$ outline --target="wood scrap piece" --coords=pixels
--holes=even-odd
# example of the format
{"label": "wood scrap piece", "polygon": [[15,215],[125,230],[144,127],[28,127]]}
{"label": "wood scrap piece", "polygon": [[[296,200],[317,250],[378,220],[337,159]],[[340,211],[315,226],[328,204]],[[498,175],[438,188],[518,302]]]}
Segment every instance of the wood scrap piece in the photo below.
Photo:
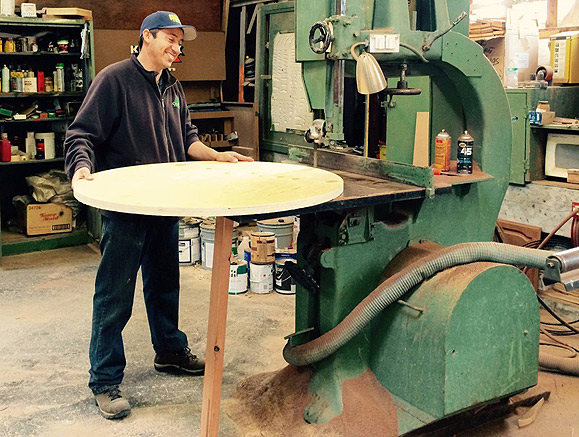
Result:
{"label": "wood scrap piece", "polygon": [[542,407],[546,399],[543,397],[525,413],[522,417],[518,419],[518,426],[521,427],[527,426],[533,423],[535,420],[541,407]]}
{"label": "wood scrap piece", "polygon": [[430,166],[429,157],[429,116],[429,112],[417,112],[416,117],[416,122],[414,143],[413,166],[426,167]]}
{"label": "wood scrap piece", "polygon": [[42,9],[44,18],[75,18],[80,17],[86,19],[84,20],[92,21],[93,18],[91,10],[80,8],[75,7],[53,8],[47,7]]}
{"label": "wood scrap piece", "polygon": [[576,184],[579,183],[579,169],[567,169],[567,174],[568,172],[567,178],[567,182]]}

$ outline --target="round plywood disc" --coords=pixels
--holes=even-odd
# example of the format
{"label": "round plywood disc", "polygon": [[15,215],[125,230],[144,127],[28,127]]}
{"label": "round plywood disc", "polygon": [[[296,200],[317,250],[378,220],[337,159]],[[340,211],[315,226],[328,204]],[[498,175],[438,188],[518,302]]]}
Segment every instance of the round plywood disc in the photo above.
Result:
{"label": "round plywood disc", "polygon": [[265,214],[308,207],[328,201],[340,195],[343,190],[343,180],[335,174],[324,170],[300,165],[263,162],[249,162],[227,163],[207,161],[153,164],[119,168],[95,173],[94,180],[80,180],[75,184],[74,195],[81,202],[94,207],[112,211],[148,215],[171,216],[220,216]]}

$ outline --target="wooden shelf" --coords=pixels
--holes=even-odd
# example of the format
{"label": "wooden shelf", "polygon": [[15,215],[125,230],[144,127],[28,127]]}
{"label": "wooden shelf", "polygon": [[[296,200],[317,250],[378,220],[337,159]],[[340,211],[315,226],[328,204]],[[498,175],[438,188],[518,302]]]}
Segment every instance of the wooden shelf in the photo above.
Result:
{"label": "wooden shelf", "polygon": [[563,130],[568,131],[579,132],[579,125],[576,124],[572,125],[558,125],[552,124],[550,125],[531,125],[532,130],[533,129],[555,130]]}
{"label": "wooden shelf", "polygon": [[[62,109],[68,101],[77,103],[85,99],[85,91],[94,75],[93,30],[93,22],[82,19],[58,18],[40,18],[0,17],[0,30],[8,36],[24,36],[37,35],[41,33],[52,32],[58,37],[67,36],[80,42],[82,33],[86,31],[85,42],[90,52],[86,58],[81,58],[81,52],[77,51],[79,47],[72,48],[73,52],[61,53],[50,51],[43,45],[42,51],[10,52],[0,52],[0,60],[4,59],[4,63],[19,64],[28,60],[33,63],[37,70],[51,71],[55,62],[76,63],[82,68],[84,89],[77,92],[66,91],[54,92],[12,92],[0,93],[0,101],[9,105],[28,107],[34,100],[50,102],[55,99],[59,99]],[[53,169],[64,170],[64,158],[59,157],[53,159],[1,162],[0,166],[0,213],[2,224],[6,225],[15,219],[15,211],[11,203],[14,196],[29,193],[29,188],[26,183],[26,177]],[[9,231],[4,227],[0,232],[0,256],[41,250],[45,250],[86,243],[89,239],[87,229],[72,232],[31,237]],[[23,135],[23,131],[33,130],[37,132],[50,131],[57,133],[64,133],[61,125],[69,124],[74,118],[63,112],[58,112],[61,117],[43,118],[29,118],[21,120],[14,120],[7,117],[0,117],[0,125],[10,138]],[[76,9],[56,12],[85,12]],[[51,111],[51,115],[57,114]]]}
{"label": "wooden shelf", "polygon": [[220,119],[233,118],[234,116],[231,111],[206,111],[204,112],[190,112],[190,118],[195,120],[210,119]]}
{"label": "wooden shelf", "polygon": [[551,37],[551,36],[562,32],[579,30],[579,26],[569,26],[565,27],[559,27],[549,28],[539,29],[539,38],[542,39],[546,39]]}
{"label": "wooden shelf", "polygon": [[53,122],[65,122],[74,120],[74,117],[56,117],[52,118],[29,118],[22,120],[12,120],[14,119],[6,120],[0,120],[0,124],[24,123],[30,123]]}
{"label": "wooden shelf", "polygon": [[49,92],[51,93],[43,92],[28,93],[22,92],[12,92],[8,93],[0,93],[0,98],[13,98],[36,97],[78,97],[83,98],[84,94],[81,92]]}
{"label": "wooden shelf", "polygon": [[4,162],[0,162],[0,166],[21,165],[47,164],[54,163],[65,161],[63,157],[57,157],[59,158],[49,159],[39,160],[33,159],[35,160],[18,161]]}
{"label": "wooden shelf", "polygon": [[90,243],[92,240],[86,229],[79,229],[71,232],[38,236],[28,236],[18,233],[2,230],[2,245],[0,249],[0,255],[3,256],[20,254],[24,253],[44,250],[48,250]]}
{"label": "wooden shelf", "polygon": [[75,57],[80,60],[80,52],[69,53],[71,52],[61,53],[57,52],[41,51],[36,52],[28,51],[26,52],[0,52],[0,57],[13,56],[54,56]]}

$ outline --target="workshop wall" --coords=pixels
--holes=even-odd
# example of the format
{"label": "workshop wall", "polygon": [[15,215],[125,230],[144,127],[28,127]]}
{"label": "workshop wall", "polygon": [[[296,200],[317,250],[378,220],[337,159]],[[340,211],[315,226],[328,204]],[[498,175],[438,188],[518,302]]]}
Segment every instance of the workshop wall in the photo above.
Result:
{"label": "workshop wall", "polygon": [[[221,31],[221,0],[174,0],[169,3],[165,1],[155,0],[130,0],[126,1],[112,0],[70,0],[66,2],[59,0],[44,0],[36,3],[38,9],[45,7],[77,7],[92,10],[95,29],[138,29],[144,17],[156,10],[170,10],[178,14],[183,23],[194,24],[199,31]],[[16,0],[15,5],[19,5],[27,0]]]}
{"label": "workshop wall", "polygon": [[[114,62],[129,56],[129,45],[138,43],[138,30],[144,17],[157,10],[170,10],[178,14],[183,23],[194,25],[199,32],[214,32],[206,35],[209,39],[214,38],[217,42],[211,42],[207,45],[214,48],[223,45],[217,43],[222,40],[216,32],[221,32],[222,8],[221,0],[174,0],[169,3],[158,0],[130,0],[126,1],[110,0],[69,0],[65,2],[61,0],[45,0],[36,3],[38,9],[45,7],[76,7],[91,10],[93,14],[95,37],[96,73],[106,66],[98,60],[105,58],[110,59]],[[216,52],[209,56],[203,51],[204,74],[194,80],[188,80],[183,77],[179,77],[182,83],[188,103],[207,101],[220,97],[220,81],[224,75],[225,61],[223,52]],[[110,45],[110,32],[118,31],[120,44]],[[135,41],[125,41],[122,37],[129,31],[136,31],[137,35]],[[14,4],[18,6],[27,0],[16,0]],[[194,53],[189,52],[191,61]]]}

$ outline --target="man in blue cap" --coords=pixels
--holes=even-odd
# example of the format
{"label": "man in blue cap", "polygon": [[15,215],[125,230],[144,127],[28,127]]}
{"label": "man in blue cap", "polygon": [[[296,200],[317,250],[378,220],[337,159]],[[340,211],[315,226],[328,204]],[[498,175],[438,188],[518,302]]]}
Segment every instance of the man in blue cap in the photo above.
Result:
{"label": "man in blue cap", "polygon": [[[65,142],[65,166],[73,185],[80,179],[92,179],[92,173],[114,168],[143,164],[184,161],[188,159],[234,162],[252,160],[235,152],[217,152],[199,141],[196,128],[192,126],[182,86],[167,70],[180,54],[182,42],[194,39],[197,33],[193,26],[183,25],[174,12],[158,11],[146,17],[141,24],[138,55],[106,67],[95,78],[75,119],[67,131]],[[132,408],[119,389],[126,364],[122,336],[122,332],[131,315],[137,274],[140,267],[142,274],[144,296],[153,347],[155,351],[154,366],[157,371],[202,375],[204,371],[204,360],[191,353],[186,335],[178,327],[179,291],[178,218],[142,216],[102,211],[103,221],[100,249],[102,256],[96,277],[93,304],[92,332],[89,353],[91,366],[89,385],[102,415],[110,420],[128,416]]]}

